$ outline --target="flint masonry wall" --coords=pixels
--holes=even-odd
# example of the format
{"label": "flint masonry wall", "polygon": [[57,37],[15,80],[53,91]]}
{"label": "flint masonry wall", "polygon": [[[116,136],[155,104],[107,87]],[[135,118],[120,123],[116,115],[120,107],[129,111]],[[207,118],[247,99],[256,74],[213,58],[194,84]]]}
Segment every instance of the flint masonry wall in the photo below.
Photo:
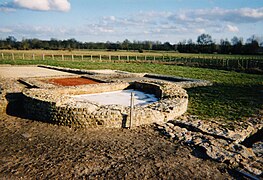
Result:
{"label": "flint masonry wall", "polygon": [[30,118],[60,125],[64,125],[74,127],[109,127],[114,128],[129,127],[130,121],[130,107],[126,107],[119,105],[101,105],[87,101],[85,102],[77,102],[73,101],[70,95],[84,94],[88,94],[111,91],[120,90],[128,88],[133,88],[153,93],[160,98],[160,101],[144,106],[135,106],[132,126],[138,126],[144,124],[150,124],[156,122],[165,122],[183,114],[187,110],[188,98],[186,91],[176,85],[168,84],[160,84],[139,82],[135,82],[131,84],[127,83],[106,83],[80,86],[76,87],[71,87],[51,89],[28,89],[23,92],[24,98],[24,108],[27,114]]}

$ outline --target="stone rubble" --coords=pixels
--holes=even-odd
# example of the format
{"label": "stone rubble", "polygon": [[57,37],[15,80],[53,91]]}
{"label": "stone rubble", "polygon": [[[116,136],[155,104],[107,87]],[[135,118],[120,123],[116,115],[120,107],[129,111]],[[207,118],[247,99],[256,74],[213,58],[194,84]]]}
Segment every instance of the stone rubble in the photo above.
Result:
{"label": "stone rubble", "polygon": [[[241,144],[244,140],[246,138],[263,128],[262,122],[260,119],[254,120],[254,124],[253,124],[248,120],[243,127],[235,128],[238,130],[231,130],[228,128],[224,128],[217,123],[209,121],[204,121],[194,118],[190,116],[184,116],[183,120],[173,120],[166,123],[160,123],[156,125],[157,130],[169,138],[174,141],[183,143],[188,145],[194,148],[195,147],[201,148],[207,156],[214,160],[219,162],[223,162],[229,164],[233,168],[241,167],[245,170],[257,176],[262,176],[263,170],[262,141],[254,144],[254,148],[248,148]],[[256,120],[259,124],[255,124]]]}

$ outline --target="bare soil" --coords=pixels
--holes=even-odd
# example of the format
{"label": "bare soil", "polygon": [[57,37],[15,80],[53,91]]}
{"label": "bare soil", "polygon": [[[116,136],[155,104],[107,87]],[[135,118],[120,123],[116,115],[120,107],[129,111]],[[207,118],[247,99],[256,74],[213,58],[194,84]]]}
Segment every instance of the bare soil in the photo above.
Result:
{"label": "bare soil", "polygon": [[212,161],[196,157],[198,154],[193,153],[190,148],[177,142],[173,142],[163,136],[156,130],[154,126],[144,126],[132,129],[74,129],[30,120],[4,114],[3,113],[0,117],[0,179],[86,179],[170,179],[230,179],[232,178],[228,172],[226,166]]}

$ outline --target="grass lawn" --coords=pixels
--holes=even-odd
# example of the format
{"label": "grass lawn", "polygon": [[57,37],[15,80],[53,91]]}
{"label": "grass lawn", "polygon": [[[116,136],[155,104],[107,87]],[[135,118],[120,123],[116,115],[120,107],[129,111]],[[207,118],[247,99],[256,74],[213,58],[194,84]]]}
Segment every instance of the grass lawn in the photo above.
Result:
{"label": "grass lawn", "polygon": [[[236,121],[241,121],[263,109],[263,75],[248,74],[231,71],[186,67],[180,66],[145,63],[135,64],[137,63],[118,63],[96,62],[92,62],[52,61],[44,61],[40,64],[49,64],[47,65],[85,69],[114,69],[133,72],[143,72],[170,75],[207,80],[208,80],[214,83],[214,85],[210,87],[202,87],[187,89],[189,96],[189,103],[188,114],[197,115],[200,119],[204,119],[222,120],[226,122],[233,123]],[[5,61],[1,60],[0,64],[39,64],[41,61],[25,61],[21,60],[17,61]]]}

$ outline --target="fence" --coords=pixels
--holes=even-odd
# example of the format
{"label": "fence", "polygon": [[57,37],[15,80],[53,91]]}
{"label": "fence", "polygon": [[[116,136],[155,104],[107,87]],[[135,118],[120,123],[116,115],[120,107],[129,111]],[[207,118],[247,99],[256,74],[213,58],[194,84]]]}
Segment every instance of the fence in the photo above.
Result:
{"label": "fence", "polygon": [[167,56],[155,55],[157,56],[149,55],[105,55],[98,54],[94,55],[88,54],[40,54],[18,53],[0,53],[0,60],[10,60],[14,61],[23,60],[36,60],[41,62],[54,61],[80,61],[103,62],[123,62],[146,63],[153,63],[168,64],[190,66],[202,67],[223,69],[236,70],[241,70],[256,69],[263,70],[263,56],[221,56],[213,55],[209,56],[205,56],[199,55],[186,57],[180,56]]}

